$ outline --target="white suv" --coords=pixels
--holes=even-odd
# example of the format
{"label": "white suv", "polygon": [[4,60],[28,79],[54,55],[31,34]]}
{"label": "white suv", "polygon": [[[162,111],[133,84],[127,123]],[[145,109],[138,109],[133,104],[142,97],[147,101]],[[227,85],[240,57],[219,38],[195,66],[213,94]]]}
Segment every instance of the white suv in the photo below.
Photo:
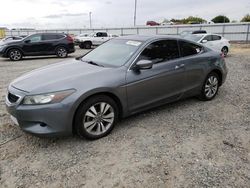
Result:
{"label": "white suv", "polygon": [[190,35],[186,35],[184,38],[195,41],[195,42],[200,43],[209,48],[219,52],[222,52],[224,56],[227,56],[228,52],[229,52],[230,44],[229,40],[228,40],[221,36],[216,34],[194,34]]}

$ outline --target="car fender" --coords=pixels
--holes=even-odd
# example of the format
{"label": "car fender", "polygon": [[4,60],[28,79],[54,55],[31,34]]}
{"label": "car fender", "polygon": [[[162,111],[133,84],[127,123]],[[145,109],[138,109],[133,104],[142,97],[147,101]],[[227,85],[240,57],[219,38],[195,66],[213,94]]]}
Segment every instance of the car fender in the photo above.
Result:
{"label": "car fender", "polygon": [[15,45],[13,46],[8,46],[4,51],[5,54],[8,55],[9,50],[13,49],[17,49],[20,50],[23,55],[25,55],[25,54],[21,47]]}
{"label": "car fender", "polygon": [[118,99],[120,104],[118,104],[121,108],[121,109],[123,116],[126,116],[127,112],[127,102],[125,94],[124,97],[119,97],[123,95],[119,93],[127,92],[125,87],[121,87],[120,90],[120,92],[115,91],[116,89],[105,87],[101,87],[103,88],[96,88],[88,91],[84,93],[76,100],[72,106],[71,113],[71,117],[74,118],[75,113],[80,105],[82,104],[82,102],[86,100],[92,96],[100,94],[106,95],[110,96],[110,95],[115,97],[114,101],[115,100],[117,103],[116,99]]}

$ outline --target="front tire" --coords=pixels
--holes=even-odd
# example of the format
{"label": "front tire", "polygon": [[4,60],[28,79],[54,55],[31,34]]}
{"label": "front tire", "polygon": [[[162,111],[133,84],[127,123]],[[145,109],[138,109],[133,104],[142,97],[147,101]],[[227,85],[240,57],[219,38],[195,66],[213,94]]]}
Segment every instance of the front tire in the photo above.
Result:
{"label": "front tire", "polygon": [[207,77],[203,85],[200,96],[198,97],[202,100],[207,101],[211,100],[217,95],[219,88],[219,77],[217,73],[213,72],[211,72]]}
{"label": "front tire", "polygon": [[64,47],[59,47],[56,49],[56,53],[57,57],[62,58],[66,58],[68,55],[67,49]]}
{"label": "front tire", "polygon": [[83,45],[85,49],[91,49],[92,43],[90,42],[84,42]]}
{"label": "front tire", "polygon": [[82,104],[79,108],[76,113],[75,120],[75,128],[78,135],[92,140],[101,138],[107,135],[111,132],[114,127],[114,126],[118,119],[118,109],[117,105],[113,99],[107,96],[103,95],[99,95],[90,98]]}
{"label": "front tire", "polygon": [[14,61],[18,61],[22,59],[23,56],[21,51],[17,49],[11,49],[10,51],[9,49],[8,56],[10,59],[10,60]]}

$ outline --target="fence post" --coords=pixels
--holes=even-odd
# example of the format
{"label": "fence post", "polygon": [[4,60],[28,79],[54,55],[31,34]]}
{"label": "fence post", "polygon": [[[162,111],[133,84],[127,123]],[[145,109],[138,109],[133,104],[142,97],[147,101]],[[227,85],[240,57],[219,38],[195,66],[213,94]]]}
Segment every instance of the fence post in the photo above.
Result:
{"label": "fence post", "polygon": [[223,38],[224,37],[225,31],[225,24],[223,24],[222,33]]}
{"label": "fence post", "polygon": [[177,29],[176,32],[177,30],[177,35],[179,35],[179,27],[177,25]]}
{"label": "fence post", "polygon": [[121,28],[121,36],[123,36],[123,28]]}
{"label": "fence post", "polygon": [[156,35],[158,35],[158,27],[156,27]]}
{"label": "fence post", "polygon": [[246,43],[248,43],[249,37],[250,28],[250,24],[248,24],[247,31],[246,39]]}

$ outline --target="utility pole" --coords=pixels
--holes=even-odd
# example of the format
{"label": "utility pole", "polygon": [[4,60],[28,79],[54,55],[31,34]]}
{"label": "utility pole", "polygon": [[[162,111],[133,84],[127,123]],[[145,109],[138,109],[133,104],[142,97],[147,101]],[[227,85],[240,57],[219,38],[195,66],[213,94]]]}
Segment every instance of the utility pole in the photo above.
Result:
{"label": "utility pole", "polygon": [[90,28],[92,28],[92,17],[91,19],[92,12],[89,12],[89,20]]}
{"label": "utility pole", "polygon": [[134,15],[134,26],[136,26],[136,14],[137,4],[137,0],[135,0],[135,4]]}

